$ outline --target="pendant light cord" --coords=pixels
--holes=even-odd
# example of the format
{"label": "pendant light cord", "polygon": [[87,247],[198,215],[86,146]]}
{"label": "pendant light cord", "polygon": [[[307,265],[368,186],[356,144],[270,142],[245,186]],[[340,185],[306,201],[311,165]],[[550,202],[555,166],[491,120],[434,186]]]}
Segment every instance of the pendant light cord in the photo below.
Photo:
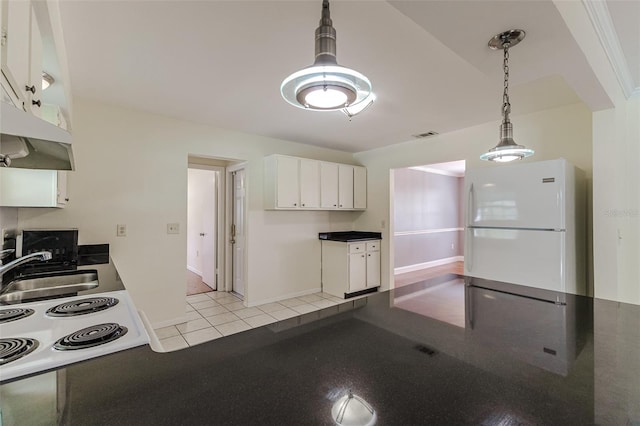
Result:
{"label": "pendant light cord", "polygon": [[508,41],[503,44],[504,56],[503,64],[504,78],[503,104],[502,108],[503,120],[504,124],[509,122],[509,116],[511,109],[509,98],[508,86],[509,72],[509,66],[508,62],[509,58],[509,50],[510,44]]}

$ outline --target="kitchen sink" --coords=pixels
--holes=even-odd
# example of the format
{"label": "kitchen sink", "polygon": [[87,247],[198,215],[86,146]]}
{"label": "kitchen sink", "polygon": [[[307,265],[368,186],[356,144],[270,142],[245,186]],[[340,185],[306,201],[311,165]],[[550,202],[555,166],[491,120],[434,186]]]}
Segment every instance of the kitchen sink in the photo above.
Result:
{"label": "kitchen sink", "polygon": [[20,277],[16,278],[4,287],[0,293],[0,304],[10,304],[21,303],[36,300],[77,295],[78,292],[95,288],[99,286],[97,270],[77,270],[42,273]]}

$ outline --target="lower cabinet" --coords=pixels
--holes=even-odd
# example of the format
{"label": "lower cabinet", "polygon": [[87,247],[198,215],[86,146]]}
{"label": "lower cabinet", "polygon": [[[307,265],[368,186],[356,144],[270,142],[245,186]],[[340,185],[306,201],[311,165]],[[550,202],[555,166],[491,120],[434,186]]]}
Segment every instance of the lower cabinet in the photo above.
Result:
{"label": "lower cabinet", "polygon": [[360,292],[373,291],[380,286],[380,240],[372,240],[368,241],[349,242],[327,241],[322,241],[322,282],[323,292],[342,298],[346,298]]}

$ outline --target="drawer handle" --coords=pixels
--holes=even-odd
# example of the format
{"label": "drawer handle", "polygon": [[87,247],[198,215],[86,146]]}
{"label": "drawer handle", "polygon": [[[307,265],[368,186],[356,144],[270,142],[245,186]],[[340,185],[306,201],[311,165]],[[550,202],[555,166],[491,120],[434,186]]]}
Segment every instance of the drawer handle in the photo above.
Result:
{"label": "drawer handle", "polygon": [[37,101],[32,100],[32,105],[38,105],[36,106],[41,107],[41,100],[37,100]]}
{"label": "drawer handle", "polygon": [[26,85],[25,88],[26,91],[31,93],[34,94],[36,93],[36,89],[35,85],[30,86]]}

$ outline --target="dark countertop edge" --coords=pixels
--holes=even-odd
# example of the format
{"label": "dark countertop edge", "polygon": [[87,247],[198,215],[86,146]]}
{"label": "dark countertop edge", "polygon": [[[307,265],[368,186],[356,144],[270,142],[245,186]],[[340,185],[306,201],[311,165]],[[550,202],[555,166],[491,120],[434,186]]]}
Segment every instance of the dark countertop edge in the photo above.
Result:
{"label": "dark countertop edge", "polygon": [[353,242],[357,241],[378,240],[382,240],[382,234],[378,232],[358,231],[340,231],[336,232],[327,232],[319,233],[318,236],[320,240],[336,241],[341,242]]}

